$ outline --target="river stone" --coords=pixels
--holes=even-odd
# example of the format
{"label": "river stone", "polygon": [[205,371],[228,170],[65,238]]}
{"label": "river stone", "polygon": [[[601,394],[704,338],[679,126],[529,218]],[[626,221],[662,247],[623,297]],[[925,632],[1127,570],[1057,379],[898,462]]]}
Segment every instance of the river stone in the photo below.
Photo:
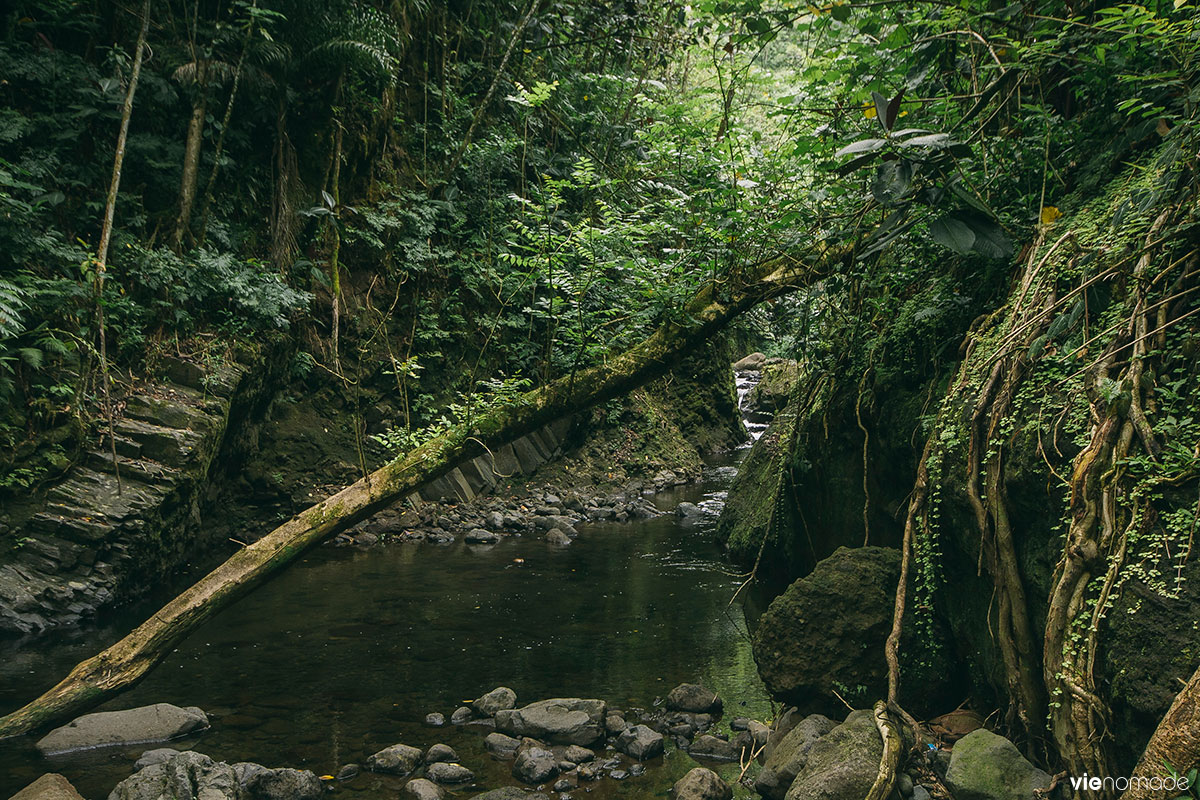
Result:
{"label": "river stone", "polygon": [[611,734],[618,734],[623,731],[629,726],[623,716],[611,713],[605,716],[604,724],[605,730]]}
{"label": "river stone", "polygon": [[397,744],[379,751],[368,758],[366,768],[374,772],[391,774],[403,776],[412,773],[421,763],[423,756],[421,749],[403,744]]}
{"label": "river stone", "polygon": [[215,762],[207,756],[193,751],[185,751],[168,760],[148,766],[119,783],[108,796],[108,800],[160,800],[165,797],[180,800],[239,800],[242,792],[239,781],[233,767],[225,763]]}
{"label": "river stone", "polygon": [[430,765],[426,770],[426,778],[440,784],[458,784],[470,782],[475,777],[473,772],[460,764],[441,762]]}
{"label": "river stone", "polygon": [[487,735],[484,740],[485,747],[493,756],[506,759],[514,756],[521,744],[519,740],[501,733],[494,732]]}
{"label": "river stone", "polygon": [[697,684],[685,684],[674,687],[667,696],[665,702],[667,710],[697,713],[709,713],[716,715],[721,713],[723,706],[721,699],[713,692]]}
{"label": "river stone", "polygon": [[876,778],[883,748],[871,711],[861,710],[850,713],[842,723],[816,741],[809,750],[806,762],[786,793],[786,800],[863,800]]}
{"label": "river stone", "polygon": [[501,537],[498,533],[481,528],[476,528],[469,531],[464,537],[464,541],[470,544],[493,544],[499,541]]}
{"label": "river stone", "polygon": [[688,753],[694,758],[704,758],[712,760],[729,761],[738,761],[742,750],[734,743],[706,734],[697,737],[688,749]]}
{"label": "river stone", "polygon": [[444,714],[437,712],[433,712],[425,716],[424,724],[429,727],[442,727],[447,723]]}
{"label": "river stone", "polygon": [[459,759],[454,749],[445,744],[439,743],[431,746],[426,752],[423,758],[424,764],[431,764],[441,762],[457,762]]}
{"label": "river stone", "polygon": [[33,782],[12,796],[11,800],[84,800],[73,786],[64,776],[54,773],[49,773],[43,775]]}
{"label": "river stone", "polygon": [[639,724],[631,727],[622,732],[617,739],[616,745],[619,750],[640,761],[648,760],[663,754],[664,750],[663,736],[644,725]]}
{"label": "river stone", "polygon": [[436,784],[429,780],[422,778],[409,781],[405,784],[404,791],[404,796],[416,800],[440,800],[443,796],[443,790]]}
{"label": "river stone", "polygon": [[450,722],[455,725],[461,725],[472,719],[472,710],[466,706],[462,706],[455,710],[451,715]]}
{"label": "river stone", "polygon": [[177,756],[181,752],[173,748],[158,748],[145,751],[138,758],[134,765],[134,772],[138,771],[152,765],[165,762]]}
{"label": "river stone", "polygon": [[1009,740],[985,729],[979,729],[964,737],[954,745],[946,780],[958,800],[1016,800],[1035,796],[1035,790],[1049,788],[1051,781],[1050,776],[1030,763]]}
{"label": "river stone", "polygon": [[[318,777],[311,771],[286,768],[265,769],[255,775],[245,784],[256,800],[320,800],[324,794],[324,786]],[[208,800],[202,796],[198,796],[196,800]]]}
{"label": "river stone", "polygon": [[820,562],[809,575],[796,581],[770,604],[755,630],[752,642],[754,659],[765,684],[775,697],[803,708],[833,712],[841,706],[834,694],[836,686],[859,687],[863,697],[886,696],[887,684],[884,660],[863,657],[863,653],[880,652],[891,629],[896,586],[900,569],[900,551],[881,547],[862,547],[853,549],[841,548]]}
{"label": "river stone", "polygon": [[804,718],[791,729],[773,748],[756,780],[755,791],[769,800],[783,800],[791,784],[807,761],[809,751],[815,742],[836,727],[837,723],[821,715],[814,714]]}
{"label": "river stone", "polygon": [[494,689],[472,702],[471,707],[475,713],[488,717],[494,717],[498,711],[515,708],[517,696],[513,689],[501,686]]}
{"label": "river stone", "polygon": [[702,767],[696,767],[691,770],[682,778],[674,784],[670,791],[670,797],[674,800],[732,800],[733,794],[732,788],[714,772]]}
{"label": "river stone", "polygon": [[549,800],[549,795],[542,793],[530,793],[518,787],[505,787],[496,789],[473,796],[470,800]]}
{"label": "river stone", "polygon": [[751,371],[758,371],[766,360],[765,354],[758,352],[754,352],[733,363],[733,369],[736,372]]}
{"label": "river stone", "polygon": [[553,753],[540,747],[530,747],[521,751],[517,756],[512,769],[513,776],[527,783],[538,784],[555,776],[558,772],[558,765],[557,760]]}
{"label": "river stone", "polygon": [[572,542],[569,536],[559,528],[553,528],[545,536],[545,541],[551,545],[560,546],[569,546]]}
{"label": "river stone", "polygon": [[603,700],[572,698],[556,698],[533,703],[522,708],[499,711],[496,716],[496,727],[500,732],[516,736],[527,736],[558,744],[575,744],[587,746],[603,738],[604,732],[603,722],[607,707]]}
{"label": "river stone", "polygon": [[596,754],[593,750],[577,745],[570,745],[565,749],[564,756],[568,761],[577,764],[585,763],[594,760]]}
{"label": "river stone", "polygon": [[171,740],[208,727],[210,723],[205,713],[197,707],[182,708],[165,703],[151,705],[122,711],[100,712],[82,716],[62,727],[55,729],[37,742],[37,747],[45,756],[110,745],[126,745]]}

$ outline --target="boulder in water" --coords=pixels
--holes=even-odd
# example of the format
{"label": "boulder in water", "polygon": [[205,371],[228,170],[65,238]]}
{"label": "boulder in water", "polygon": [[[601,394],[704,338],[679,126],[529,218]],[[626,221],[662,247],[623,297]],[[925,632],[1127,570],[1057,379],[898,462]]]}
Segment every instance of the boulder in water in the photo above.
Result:
{"label": "boulder in water", "polygon": [[426,777],[430,780],[442,785],[450,785],[466,783],[475,779],[473,772],[460,764],[443,762],[437,762],[429,766],[426,770]]}
{"label": "boulder in water", "polygon": [[208,728],[209,721],[205,713],[197,707],[182,708],[166,703],[119,711],[101,712],[81,716],[70,723],[54,730],[37,742],[37,748],[45,755],[50,755],[111,745],[127,745],[172,740]]}
{"label": "boulder in water", "polygon": [[413,772],[422,763],[423,755],[421,749],[403,744],[396,744],[379,751],[368,758],[367,763],[367,768],[374,772],[405,776]]}
{"label": "boulder in water", "polygon": [[665,702],[667,710],[695,713],[709,713],[715,715],[720,715],[723,705],[721,698],[715,693],[698,684],[688,684],[684,683],[677,686],[668,693]]}
{"label": "boulder in water", "polygon": [[556,698],[536,702],[519,709],[502,710],[496,714],[496,727],[498,731],[514,736],[527,736],[557,744],[575,744],[587,746],[603,738],[607,706],[603,700],[572,698]]}
{"label": "boulder in water", "polygon": [[501,686],[496,688],[477,699],[471,703],[471,709],[476,713],[482,716],[489,717],[495,716],[497,712],[514,708],[516,704],[517,694],[510,688]]}
{"label": "boulder in water", "polygon": [[759,371],[766,360],[765,354],[758,352],[753,352],[732,364],[734,372]]}
{"label": "boulder in water", "polygon": [[664,741],[662,735],[646,726],[639,724],[626,729],[618,736],[616,744],[618,750],[640,761],[648,760],[664,753]]}
{"label": "boulder in water", "polygon": [[413,800],[441,800],[444,794],[442,789],[438,785],[427,779],[422,778],[412,780],[405,784],[404,791],[404,796]]}

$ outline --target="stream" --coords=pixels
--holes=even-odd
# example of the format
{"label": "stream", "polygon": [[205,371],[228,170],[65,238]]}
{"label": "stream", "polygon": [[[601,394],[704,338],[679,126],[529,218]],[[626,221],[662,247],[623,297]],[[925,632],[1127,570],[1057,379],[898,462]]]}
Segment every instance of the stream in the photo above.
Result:
{"label": "stream", "polygon": [[[483,749],[484,730],[424,727],[425,714],[452,710],[501,684],[516,690],[519,704],[556,696],[597,697],[619,708],[652,708],[676,683],[700,682],[726,699],[720,731],[739,715],[769,721],[771,705],[755,669],[742,607],[729,604],[741,580],[713,541],[714,515],[689,523],[668,514],[648,520],[583,525],[573,546],[559,549],[531,537],[512,537],[492,546],[396,544],[366,550],[323,546],[195,631],[137,687],[100,708],[112,710],[162,702],[202,707],[213,721],[211,729],[170,746],[197,750],[219,760],[308,769],[324,776],[396,742],[424,748],[441,741],[453,747],[477,780],[458,797],[513,783],[509,762],[496,761]],[[0,642],[0,713],[8,713],[49,687],[79,661],[111,643],[155,608],[147,604],[113,613],[105,622],[26,643]],[[65,774],[88,800],[105,798],[148,745],[42,758],[26,737],[0,742],[0,797],[7,797],[48,770]],[[698,762],[669,744],[667,755],[651,761],[645,774],[619,781],[606,777],[574,792],[596,798],[665,796],[668,787]],[[684,501],[718,507],[743,450],[708,467],[702,482],[657,495],[654,502],[665,511]],[[337,785],[335,795],[396,799],[403,779],[366,773]],[[705,763],[733,783],[739,765]],[[752,796],[739,786],[737,797]]]}

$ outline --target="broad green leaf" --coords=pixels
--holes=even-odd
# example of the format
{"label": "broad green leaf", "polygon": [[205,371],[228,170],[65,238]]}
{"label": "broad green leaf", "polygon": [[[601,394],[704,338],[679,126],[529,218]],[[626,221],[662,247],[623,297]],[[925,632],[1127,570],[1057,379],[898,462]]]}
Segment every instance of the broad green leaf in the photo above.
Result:
{"label": "broad green leaf", "polygon": [[972,250],[976,240],[976,234],[968,224],[953,214],[947,214],[930,223],[929,230],[934,241],[961,255],[966,255]]}
{"label": "broad green leaf", "polygon": [[883,148],[888,143],[883,139],[863,139],[850,144],[835,153],[835,157],[842,157],[847,155],[851,155],[874,152]]}

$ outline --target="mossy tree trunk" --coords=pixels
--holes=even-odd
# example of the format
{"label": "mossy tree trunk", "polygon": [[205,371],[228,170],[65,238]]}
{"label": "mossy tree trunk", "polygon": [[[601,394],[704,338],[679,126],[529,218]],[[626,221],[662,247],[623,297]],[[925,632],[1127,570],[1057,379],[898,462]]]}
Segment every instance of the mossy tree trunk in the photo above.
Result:
{"label": "mossy tree trunk", "polygon": [[504,406],[488,412],[428,442],[296,516],[256,542],[244,548],[162,608],[138,628],[105,651],[77,665],[66,678],[37,699],[0,720],[0,737],[17,735],[68,720],[132,686],[173,649],[183,636],[316,544],[401,499],[465,461],[518,438],[568,414],[624,394],[666,371],[684,354],[713,335],[741,313],[755,305],[823,277],[827,266],[839,262],[844,253],[831,251],[811,262],[764,263],[742,288],[719,295],[717,284],[708,284],[685,306],[677,321],[664,324],[641,343],[595,366],[567,375]]}

